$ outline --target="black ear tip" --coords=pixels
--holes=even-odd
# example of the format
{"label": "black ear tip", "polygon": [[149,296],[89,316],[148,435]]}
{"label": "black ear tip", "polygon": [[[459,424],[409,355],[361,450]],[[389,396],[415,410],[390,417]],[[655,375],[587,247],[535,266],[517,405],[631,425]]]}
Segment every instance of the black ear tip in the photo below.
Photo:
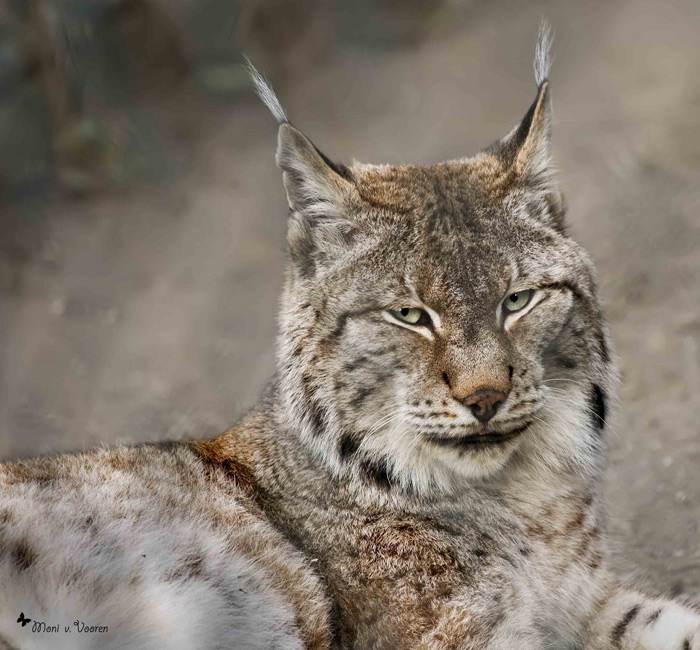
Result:
{"label": "black ear tip", "polygon": [[321,151],[314,145],[315,150],[328,167],[332,169],[333,171],[346,180],[351,181],[353,180],[352,175],[348,167],[340,163],[335,162],[330,159]]}

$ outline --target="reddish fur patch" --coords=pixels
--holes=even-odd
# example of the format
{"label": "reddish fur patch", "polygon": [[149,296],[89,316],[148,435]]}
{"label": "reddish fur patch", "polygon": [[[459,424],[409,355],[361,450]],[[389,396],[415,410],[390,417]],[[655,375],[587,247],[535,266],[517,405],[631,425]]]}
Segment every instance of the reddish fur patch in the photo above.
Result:
{"label": "reddish fur patch", "polygon": [[202,458],[208,464],[218,467],[248,496],[257,497],[257,487],[253,470],[230,453],[223,436],[210,441],[202,442],[193,442],[192,447]]}

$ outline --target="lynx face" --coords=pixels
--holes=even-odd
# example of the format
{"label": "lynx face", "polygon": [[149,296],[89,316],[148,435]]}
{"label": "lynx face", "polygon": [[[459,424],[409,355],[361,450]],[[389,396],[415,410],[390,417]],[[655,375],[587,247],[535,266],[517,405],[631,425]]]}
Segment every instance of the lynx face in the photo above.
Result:
{"label": "lynx face", "polygon": [[524,119],[509,135],[475,157],[425,167],[354,165],[349,168],[331,163],[307,138],[289,124],[267,87],[261,93],[281,121],[278,155],[290,207],[289,235],[290,260],[283,303],[279,353],[279,389],[291,421],[308,445],[341,476],[354,476],[390,489],[395,485],[417,493],[448,490],[466,480],[490,477],[519,459],[538,456],[550,465],[588,465],[600,448],[600,433],[605,420],[605,395],[612,373],[603,322],[596,297],[593,267],[583,250],[563,233],[563,202],[552,178],[549,153],[551,111],[545,61],[538,71],[538,95]]}
{"label": "lynx face", "polygon": [[[329,392],[323,407],[338,427],[340,456],[369,455],[387,475],[419,472],[423,466],[431,479],[439,467],[468,476],[480,476],[500,468],[531,432],[530,425],[541,423],[543,406],[557,384],[545,382],[561,375],[561,365],[588,365],[586,350],[574,340],[564,353],[558,346],[566,322],[576,318],[571,276],[590,280],[586,261],[576,246],[541,225],[510,213],[506,206],[489,205],[487,195],[478,200],[465,168],[450,175],[450,164],[431,172],[454,177],[443,183],[436,201],[433,187],[425,188],[426,199],[405,214],[381,214],[369,207],[360,208],[364,217],[385,226],[369,236],[354,235],[362,253],[350,264],[338,262],[327,291],[316,290],[343,311],[334,311],[336,327],[321,341],[314,374],[325,379]],[[401,173],[408,192],[421,196],[420,183],[409,174]]]}

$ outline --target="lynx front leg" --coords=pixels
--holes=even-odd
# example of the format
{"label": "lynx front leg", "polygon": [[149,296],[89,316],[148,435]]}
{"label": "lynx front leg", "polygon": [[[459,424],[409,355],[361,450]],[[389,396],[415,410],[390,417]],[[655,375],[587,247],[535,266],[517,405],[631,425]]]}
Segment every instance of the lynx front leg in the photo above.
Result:
{"label": "lynx front leg", "polygon": [[652,598],[636,591],[618,587],[608,599],[603,608],[597,615],[586,650],[700,650],[700,613],[680,604],[666,599]]}

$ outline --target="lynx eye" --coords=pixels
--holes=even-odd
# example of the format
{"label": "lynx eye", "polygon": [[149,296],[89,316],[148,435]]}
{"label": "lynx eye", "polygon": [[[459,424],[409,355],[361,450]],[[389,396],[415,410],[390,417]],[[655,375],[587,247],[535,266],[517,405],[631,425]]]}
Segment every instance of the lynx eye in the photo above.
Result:
{"label": "lynx eye", "polygon": [[432,324],[430,318],[424,310],[417,308],[409,308],[407,307],[396,310],[389,310],[389,313],[396,319],[411,325],[423,326]]}
{"label": "lynx eye", "polygon": [[503,302],[503,308],[506,313],[513,313],[522,310],[529,303],[534,291],[530,289],[521,291],[515,292],[507,296]]}

